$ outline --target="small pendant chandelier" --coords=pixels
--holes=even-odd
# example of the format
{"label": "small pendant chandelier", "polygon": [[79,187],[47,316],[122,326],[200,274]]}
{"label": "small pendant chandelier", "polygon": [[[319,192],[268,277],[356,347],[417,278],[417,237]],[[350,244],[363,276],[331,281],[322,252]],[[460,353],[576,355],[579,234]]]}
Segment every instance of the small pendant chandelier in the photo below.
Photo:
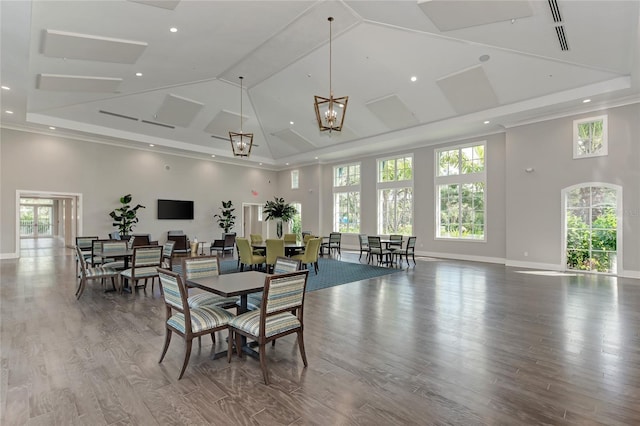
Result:
{"label": "small pendant chandelier", "polygon": [[243,115],[242,112],[242,83],[244,77],[240,76],[240,133],[229,131],[229,137],[231,144],[234,156],[239,157],[249,157],[252,148],[253,142],[253,133],[243,133],[242,128]]}
{"label": "small pendant chandelier", "polygon": [[329,84],[330,94],[329,98],[314,96],[314,102],[316,117],[320,131],[341,131],[343,124],[346,112],[348,97],[334,98],[332,89],[331,68],[332,63],[331,59],[332,53],[332,27],[333,17],[328,18],[330,28],[329,35]]}

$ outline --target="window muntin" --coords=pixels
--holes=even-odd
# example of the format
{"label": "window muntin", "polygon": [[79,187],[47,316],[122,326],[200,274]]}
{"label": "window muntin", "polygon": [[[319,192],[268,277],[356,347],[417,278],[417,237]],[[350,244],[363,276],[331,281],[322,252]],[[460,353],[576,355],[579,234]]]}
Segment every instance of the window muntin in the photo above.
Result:
{"label": "window muntin", "polygon": [[360,233],[360,163],[348,164],[334,167],[334,184],[333,188],[334,196],[333,223],[333,231],[347,233]]}
{"label": "window muntin", "polygon": [[290,175],[291,177],[291,189],[298,189],[299,187],[299,171],[297,170],[292,170]]}
{"label": "window muntin", "polygon": [[485,218],[486,184],[485,161],[485,143],[475,143],[456,147],[449,147],[435,151],[436,171],[435,183],[436,203],[436,238],[472,240],[486,240],[485,230],[486,224]]}
{"label": "window muntin", "polygon": [[608,126],[607,115],[587,118],[573,121],[573,143],[574,159],[608,155]]}
{"label": "window muntin", "polygon": [[379,159],[377,163],[378,221],[378,234],[393,234],[412,235],[413,211],[413,155],[404,155],[403,156]]}

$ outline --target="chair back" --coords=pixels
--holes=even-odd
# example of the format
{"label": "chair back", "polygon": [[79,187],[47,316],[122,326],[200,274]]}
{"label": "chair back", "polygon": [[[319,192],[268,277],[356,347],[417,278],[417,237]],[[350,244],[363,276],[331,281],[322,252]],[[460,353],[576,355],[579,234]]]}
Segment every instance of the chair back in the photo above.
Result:
{"label": "chair back", "polygon": [[109,240],[111,241],[106,241],[102,243],[102,257],[104,258],[109,257],[113,254],[122,254],[122,252],[127,250],[127,241],[117,241]]}
{"label": "chair back", "polygon": [[234,244],[235,246],[236,238],[236,234],[234,233],[226,233],[224,237],[224,247],[227,248],[233,248]]}
{"label": "chair back", "polygon": [[134,235],[133,246],[133,247],[144,246],[150,245],[151,242],[151,238],[150,234],[136,234],[138,235]]}
{"label": "chair back", "polygon": [[133,259],[132,264],[134,268],[155,266],[160,267],[162,263],[163,246],[151,245],[153,246],[144,246],[134,247]]}
{"label": "chair back", "polygon": [[263,242],[263,238],[261,234],[250,234],[251,245],[252,244],[258,244]]}
{"label": "chair back", "polygon": [[359,234],[359,238],[360,248],[362,249],[367,248],[369,247],[368,236],[364,234]]}
{"label": "chair back", "polygon": [[333,232],[331,232],[329,238],[329,243],[331,244],[335,243],[339,244],[341,241],[341,233]]}
{"label": "chair back", "polygon": [[403,239],[403,235],[397,234],[390,234],[389,239],[391,241],[390,246],[398,247],[402,247]]}
{"label": "chair back", "polygon": [[308,235],[312,235],[312,232],[310,231],[302,231],[301,234],[303,239]]}
{"label": "chair back", "polygon": [[301,269],[302,262],[299,260],[286,257],[278,257],[275,261],[273,273],[276,274],[282,274],[297,271]]}
{"label": "chair back", "polygon": [[94,239],[96,240],[92,240],[91,249],[91,263],[95,266],[98,262],[102,264],[103,260],[102,256],[97,254],[102,252],[102,245],[104,242],[108,242],[112,240],[109,239]]}
{"label": "chair back", "polygon": [[309,240],[313,238],[318,238],[311,234],[307,234],[303,236],[303,241],[305,245],[306,246]]}
{"label": "chair back", "polygon": [[246,238],[236,238],[236,242],[239,253],[240,258],[242,263],[247,264],[251,264],[252,255],[252,251],[251,246]]}
{"label": "chair back", "polygon": [[[175,235],[169,234],[167,238],[170,241],[174,241],[175,243],[173,250],[174,251],[189,251],[190,249],[190,245],[187,236],[183,234],[177,235]],[[168,231],[171,232],[173,231]]]}
{"label": "chair back", "polygon": [[133,235],[129,237],[127,241],[127,246],[130,250],[131,249],[134,247],[135,238],[137,238]]}
{"label": "chair back", "polygon": [[381,249],[381,238],[378,236],[368,236],[368,242],[370,249]]}
{"label": "chair back", "polygon": [[219,256],[214,255],[212,256],[184,257],[182,260],[182,269],[185,282],[187,280],[211,276],[216,276],[220,274]]}
{"label": "chair back", "polygon": [[115,240],[121,240],[121,237],[119,232],[117,231],[115,231],[108,234],[110,239]]}
{"label": "chair back", "polygon": [[283,239],[285,243],[296,243],[297,239],[297,234],[289,233],[286,234],[285,233]]}
{"label": "chair back", "polygon": [[91,251],[92,247],[92,241],[100,238],[97,236],[84,236],[82,237],[76,237],[76,247],[79,247],[81,251],[85,251],[86,252]]}
{"label": "chair back", "polygon": [[81,249],[76,245],[75,249],[79,264],[80,264],[81,277],[84,278],[86,275],[87,268],[87,264],[85,258],[82,253]]}
{"label": "chair back", "polygon": [[171,236],[184,235],[184,234],[183,230],[169,230],[167,233],[168,236]]}
{"label": "chair back", "polygon": [[289,273],[277,275],[266,275],[260,315],[261,317],[261,332],[265,329],[264,324],[265,318],[275,314],[295,309],[298,310],[298,318],[301,319],[308,274],[309,270],[302,270]]}
{"label": "chair back", "polygon": [[187,296],[187,291],[184,286],[180,275],[166,269],[158,268],[158,272],[161,290],[166,306],[170,309],[167,309],[167,318],[171,317],[171,309],[174,309],[185,314],[185,327],[190,327],[191,325],[190,317],[188,309]]}
{"label": "chair back", "polygon": [[284,245],[286,240],[278,239],[266,239],[266,264],[271,265],[275,264],[275,262],[278,257],[284,257],[285,253]]}
{"label": "chair back", "polygon": [[173,251],[175,245],[175,241],[169,241],[165,242],[163,246],[163,257],[166,258],[170,259],[172,257]]}
{"label": "chair back", "polygon": [[411,237],[410,236],[407,242],[406,252],[409,253],[413,253],[415,247],[416,241],[416,237],[414,236]]}
{"label": "chair back", "polygon": [[311,238],[308,243],[305,250],[305,263],[310,263],[318,261],[320,248],[322,240],[321,238]]}

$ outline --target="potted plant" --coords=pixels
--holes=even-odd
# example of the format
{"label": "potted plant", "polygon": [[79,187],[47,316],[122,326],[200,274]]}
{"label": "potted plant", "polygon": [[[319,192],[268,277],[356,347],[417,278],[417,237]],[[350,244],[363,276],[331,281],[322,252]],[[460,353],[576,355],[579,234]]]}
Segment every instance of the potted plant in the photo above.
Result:
{"label": "potted plant", "polygon": [[128,194],[120,198],[121,207],[116,209],[109,213],[109,214],[114,221],[112,225],[117,227],[122,238],[128,236],[134,225],[138,222],[137,213],[138,209],[147,207],[139,204],[132,208],[130,205],[132,198],[131,194]]}
{"label": "potted plant", "polygon": [[222,201],[222,207],[219,208],[221,214],[214,214],[214,218],[217,218],[218,226],[224,230],[224,234],[228,234],[234,225],[236,217],[233,213],[235,210],[231,200],[227,201]]}
{"label": "potted plant", "polygon": [[285,202],[284,198],[274,197],[274,201],[267,201],[263,209],[263,213],[267,215],[265,220],[277,220],[277,234],[278,238],[282,238],[283,232],[282,226],[284,222],[290,222],[297,213],[296,208],[292,205]]}

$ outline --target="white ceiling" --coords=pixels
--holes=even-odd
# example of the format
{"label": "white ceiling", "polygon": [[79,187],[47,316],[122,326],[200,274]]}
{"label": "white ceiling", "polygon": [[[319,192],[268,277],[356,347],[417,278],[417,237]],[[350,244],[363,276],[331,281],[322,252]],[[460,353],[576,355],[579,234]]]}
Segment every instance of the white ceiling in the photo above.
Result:
{"label": "white ceiling", "polygon": [[[548,1],[415,0],[379,1],[140,1],[112,0],[106,1],[1,1],[1,83],[12,90],[2,90],[2,127],[31,129],[74,136],[85,140],[146,148],[152,142],[161,151],[226,161],[259,162],[272,167],[328,161],[497,132],[520,123],[640,100],[640,1],[557,0],[561,21],[555,23]],[[336,97],[350,96],[343,132],[320,133],[314,119],[313,96],[329,96],[329,16],[333,16],[333,90]],[[243,132],[253,132],[255,146],[248,160],[233,160],[227,132],[240,130],[240,95],[239,76],[243,76]],[[570,50],[562,51],[555,30],[562,25]]]}

